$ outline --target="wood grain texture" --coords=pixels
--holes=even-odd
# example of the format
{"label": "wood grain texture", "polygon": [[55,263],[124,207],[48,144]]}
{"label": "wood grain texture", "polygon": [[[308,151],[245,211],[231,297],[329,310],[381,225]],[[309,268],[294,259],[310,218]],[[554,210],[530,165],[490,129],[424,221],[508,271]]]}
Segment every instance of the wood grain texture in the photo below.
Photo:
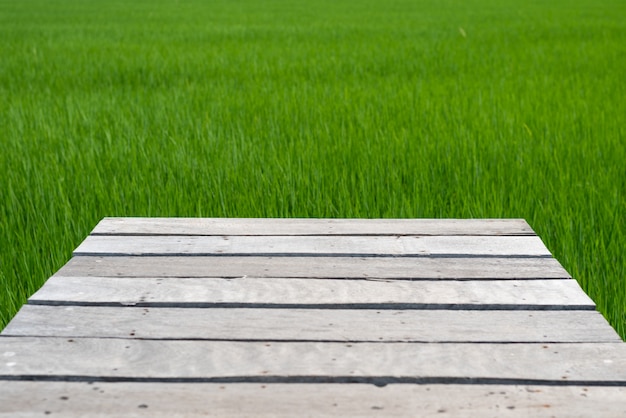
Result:
{"label": "wood grain texture", "polygon": [[210,278],[130,278],[108,277],[65,277],[54,275],[29,300],[32,304],[110,304],[152,306],[166,305],[178,306],[222,304],[275,305],[348,305],[373,306],[384,305],[429,308],[425,305],[452,305],[478,309],[499,307],[512,309],[542,307],[549,309],[593,309],[595,305],[574,279],[556,280],[484,280],[462,281],[357,280],[283,278],[264,278],[244,277],[232,279]]}
{"label": "wood grain texture", "polygon": [[74,257],[36,293],[0,335],[0,416],[27,417],[36,415],[89,416],[416,416],[621,416],[626,414],[626,346],[524,220],[442,220],[105,218],[77,250]]}
{"label": "wood grain texture", "polygon": [[3,331],[3,336],[39,336],[168,339],[249,340],[278,341],[395,342],[621,342],[620,338],[599,313],[594,311],[506,311],[424,310],[369,310],[342,309],[332,310],[308,309],[243,309],[221,308],[204,309],[184,308],[80,307],[24,306]]}
{"label": "wood grain texture", "polygon": [[46,376],[92,380],[104,379],[117,380],[144,378],[153,380],[174,379],[179,382],[188,379],[234,382],[299,382],[303,381],[350,382],[370,381],[385,384],[399,381],[411,383],[439,380],[450,383],[491,381],[527,384],[534,382],[572,382],[586,385],[599,383],[626,386],[626,343],[529,344],[387,343],[237,342],[84,338],[16,337],[1,336],[0,341],[0,379],[40,379]]}
{"label": "wood grain texture", "polygon": [[93,234],[121,235],[125,234],[140,235],[438,235],[536,235],[524,219],[338,219],[252,218],[104,218],[93,230]]}
{"label": "wood grain texture", "polygon": [[615,417],[626,416],[626,387],[595,387],[573,386],[566,387],[509,385],[390,385],[380,388],[372,385],[318,384],[223,384],[201,383],[195,384],[173,383],[113,383],[99,382],[91,384],[79,382],[9,382],[0,392],[0,417],[15,418],[39,417],[46,414],[71,418],[87,416],[104,417],[291,417],[295,415],[311,417],[379,417],[383,416],[404,417],[466,416],[490,418],[511,417]]}
{"label": "wood grain texture", "polygon": [[539,237],[533,236],[418,236],[376,236],[372,237],[354,236],[121,236],[93,235],[86,238],[74,252],[74,255],[255,255],[278,256],[377,256],[523,256],[550,257],[551,255]]}
{"label": "wood grain texture", "polygon": [[367,258],[341,257],[190,257],[133,257],[129,256],[111,257],[98,257],[78,256],[73,258],[57,273],[64,276],[135,277],[239,277],[247,276],[264,277],[323,278],[418,279],[548,279],[571,277],[554,258],[391,258],[371,257]]}

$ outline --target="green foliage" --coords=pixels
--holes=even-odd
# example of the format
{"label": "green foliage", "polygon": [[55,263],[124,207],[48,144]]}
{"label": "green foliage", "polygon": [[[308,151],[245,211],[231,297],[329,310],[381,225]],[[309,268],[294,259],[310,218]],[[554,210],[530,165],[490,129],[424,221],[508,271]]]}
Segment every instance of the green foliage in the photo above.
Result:
{"label": "green foliage", "polygon": [[623,338],[626,334],[626,196],[626,82],[626,3],[618,1],[576,0],[527,3],[509,0],[388,0],[157,1],[0,0],[0,301],[0,328],[6,324],[30,294],[69,259],[71,252],[103,216],[320,217],[519,217],[527,219],[559,261],[581,284]]}

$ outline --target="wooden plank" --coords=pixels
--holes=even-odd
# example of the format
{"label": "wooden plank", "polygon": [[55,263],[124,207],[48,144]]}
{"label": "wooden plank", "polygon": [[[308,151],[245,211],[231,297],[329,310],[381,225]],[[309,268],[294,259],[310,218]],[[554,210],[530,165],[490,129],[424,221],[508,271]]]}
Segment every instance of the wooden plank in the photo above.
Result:
{"label": "wooden plank", "polygon": [[47,413],[52,416],[77,417],[81,416],[212,417],[292,417],[296,414],[311,417],[339,416],[346,417],[378,417],[382,416],[405,417],[457,416],[496,417],[610,417],[626,416],[626,387],[616,387],[489,385],[390,385],[381,388],[371,385],[347,384],[225,384],[203,383],[194,384],[176,383],[114,383],[100,382],[91,384],[82,382],[10,382],[0,392],[0,416],[22,418],[42,416]]}
{"label": "wooden plank", "polygon": [[74,255],[264,255],[268,256],[283,255],[350,256],[482,256],[526,256],[549,257],[552,256],[538,236],[494,236],[490,237],[478,236],[379,236],[373,237],[351,236],[121,236],[93,235],[86,238],[74,252]]}
{"label": "wooden plank", "polygon": [[583,385],[626,385],[626,343],[525,344],[340,343],[246,342],[106,339],[100,338],[4,337],[0,338],[0,380],[13,379],[23,380],[49,378],[96,380],[124,380],[133,379],[186,381],[239,382],[324,382],[421,383],[456,383],[460,381],[478,383],[509,383],[528,384],[540,382],[556,384],[566,382]]}
{"label": "wooden plank", "polygon": [[127,234],[138,235],[536,235],[524,219],[318,219],[274,218],[254,219],[248,218],[105,218],[93,229],[93,234],[123,235]]}
{"label": "wooden plank", "polygon": [[445,307],[472,309],[488,308],[527,309],[539,308],[554,309],[594,309],[594,304],[574,279],[556,280],[504,280],[440,281],[317,279],[297,278],[263,278],[245,277],[232,279],[212,278],[131,278],[109,277],[65,277],[54,275],[28,301],[34,304],[109,304],[149,306],[210,306],[216,304],[275,305],[344,305],[368,307],[387,306],[420,308]]}
{"label": "wooden plank", "polygon": [[377,257],[365,258],[341,257],[179,257],[98,257],[78,256],[71,259],[57,274],[66,276],[183,277],[241,277],[246,276],[267,277],[323,278],[436,279],[539,279],[572,278],[554,258],[392,258]]}
{"label": "wooden plank", "polygon": [[25,305],[2,332],[3,336],[92,337],[111,338],[182,339],[285,341],[390,342],[622,342],[600,313],[593,311],[477,311],[455,310],[378,310],[262,309],[240,309],[222,308],[206,309],[184,308],[78,307],[31,306]]}

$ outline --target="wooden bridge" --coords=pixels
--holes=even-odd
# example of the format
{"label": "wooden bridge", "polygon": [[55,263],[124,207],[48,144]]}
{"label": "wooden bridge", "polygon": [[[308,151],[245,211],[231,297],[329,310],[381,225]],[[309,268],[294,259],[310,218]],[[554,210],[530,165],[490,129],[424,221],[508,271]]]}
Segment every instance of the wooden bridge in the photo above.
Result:
{"label": "wooden bridge", "polygon": [[104,218],[76,250],[72,259],[35,294],[0,335],[0,416],[81,415],[142,416],[492,416],[626,416],[626,346],[524,220],[385,220]]}

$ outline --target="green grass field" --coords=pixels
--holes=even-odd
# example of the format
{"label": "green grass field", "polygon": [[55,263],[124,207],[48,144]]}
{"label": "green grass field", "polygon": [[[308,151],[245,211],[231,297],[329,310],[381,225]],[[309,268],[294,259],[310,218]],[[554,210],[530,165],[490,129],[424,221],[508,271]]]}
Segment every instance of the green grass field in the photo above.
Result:
{"label": "green grass field", "polygon": [[555,256],[580,283],[622,337],[626,335],[626,2],[619,0],[567,0],[521,2],[510,0],[217,0],[84,1],[76,0],[0,0],[0,329],[14,315],[26,298],[69,259],[71,252],[103,216],[320,217],[518,217],[527,219]]}

